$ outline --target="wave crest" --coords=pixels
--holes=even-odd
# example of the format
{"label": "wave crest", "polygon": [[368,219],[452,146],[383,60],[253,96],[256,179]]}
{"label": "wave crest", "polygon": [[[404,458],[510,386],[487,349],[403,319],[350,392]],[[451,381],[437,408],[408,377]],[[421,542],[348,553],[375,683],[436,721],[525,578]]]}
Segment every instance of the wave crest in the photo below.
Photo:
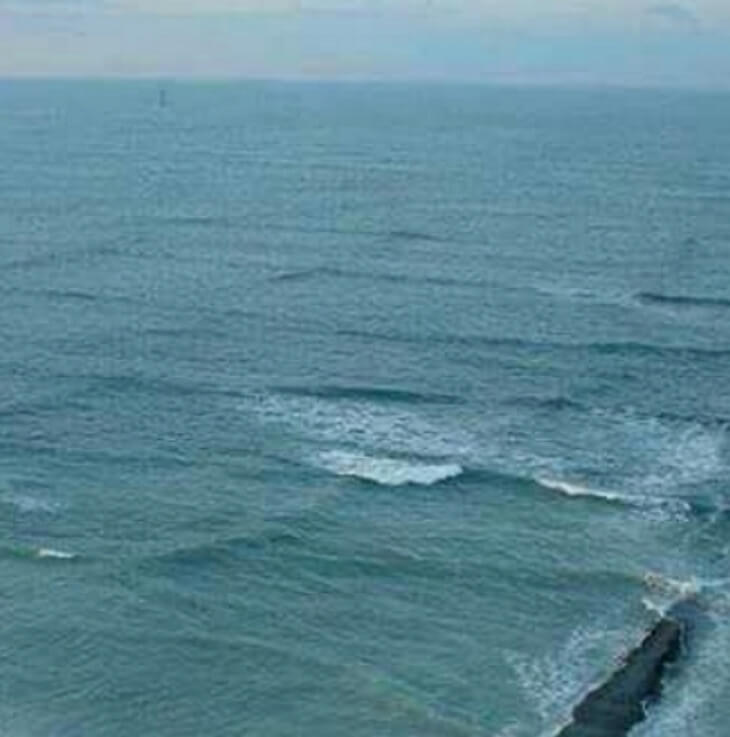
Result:
{"label": "wave crest", "polygon": [[644,509],[650,508],[667,511],[682,515],[691,512],[691,505],[682,499],[624,493],[594,488],[567,481],[537,476],[532,479],[541,487],[558,492],[570,497],[585,497],[595,499],[609,503]]}
{"label": "wave crest", "polygon": [[421,485],[430,486],[463,474],[463,468],[457,463],[422,463],[385,457],[373,457],[361,454],[338,451],[331,451],[320,454],[318,463],[327,470],[337,475],[353,477],[386,486]]}
{"label": "wave crest", "polygon": [[39,548],[35,554],[37,558],[47,558],[63,560],[72,560],[78,556],[73,553],[58,550],[49,548]]}
{"label": "wave crest", "polygon": [[631,498],[613,491],[602,490],[584,486],[574,483],[541,476],[537,476],[533,478],[537,484],[547,489],[559,492],[572,497],[592,497],[612,502],[632,502]]}

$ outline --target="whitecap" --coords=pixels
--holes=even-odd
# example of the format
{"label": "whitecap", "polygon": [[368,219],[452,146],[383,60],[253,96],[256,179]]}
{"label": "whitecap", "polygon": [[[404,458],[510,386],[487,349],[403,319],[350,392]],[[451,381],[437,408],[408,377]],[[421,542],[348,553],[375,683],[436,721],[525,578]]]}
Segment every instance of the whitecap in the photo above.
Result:
{"label": "whitecap", "polygon": [[400,486],[409,484],[422,485],[432,485],[451,478],[457,477],[463,473],[463,468],[455,463],[424,463],[385,457],[373,457],[362,454],[339,451],[327,451],[317,457],[318,465],[337,475],[353,477],[387,486]]}
{"label": "whitecap", "polygon": [[0,497],[0,501],[4,503],[15,507],[20,512],[26,514],[37,512],[51,513],[57,510],[56,505],[48,501],[27,495],[13,494],[7,494]]}
{"label": "whitecap", "polygon": [[682,599],[699,594],[703,585],[697,578],[693,577],[687,580],[674,579],[655,572],[647,572],[644,577],[644,583],[649,589],[668,594],[674,595]]}
{"label": "whitecap", "polygon": [[694,577],[686,580],[674,579],[657,572],[647,572],[643,578],[643,583],[652,595],[642,597],[641,602],[648,611],[663,618],[673,606],[683,601],[698,596],[703,588],[701,581]]}
{"label": "whitecap", "polygon": [[288,429],[293,436],[305,441],[330,446],[345,443],[389,454],[453,457],[466,455],[473,447],[474,440],[463,428],[445,420],[441,412],[437,418],[423,407],[416,408],[388,406],[365,400],[336,400],[317,397],[268,395],[251,404],[241,406],[246,410],[252,410],[263,423]]}
{"label": "whitecap", "polygon": [[646,480],[647,484],[663,487],[674,485],[691,485],[711,480],[724,470],[723,452],[726,441],[725,433],[721,430],[710,431],[698,425],[693,425],[677,433],[666,428],[662,446],[657,455],[657,466]]}
{"label": "whitecap", "polygon": [[39,548],[36,552],[36,557],[41,558],[46,558],[66,560],[76,559],[76,554],[49,548]]}
{"label": "whitecap", "polygon": [[586,497],[643,509],[651,509],[661,511],[667,511],[683,516],[691,512],[691,505],[683,499],[648,495],[640,495],[600,489],[558,479],[542,476],[536,476],[532,479],[539,485],[547,489],[559,492],[570,497]]}
{"label": "whitecap", "polygon": [[541,476],[537,476],[533,478],[537,484],[547,489],[557,491],[572,497],[593,497],[615,502],[632,502],[631,498],[616,492],[592,488],[574,483],[556,479]]}

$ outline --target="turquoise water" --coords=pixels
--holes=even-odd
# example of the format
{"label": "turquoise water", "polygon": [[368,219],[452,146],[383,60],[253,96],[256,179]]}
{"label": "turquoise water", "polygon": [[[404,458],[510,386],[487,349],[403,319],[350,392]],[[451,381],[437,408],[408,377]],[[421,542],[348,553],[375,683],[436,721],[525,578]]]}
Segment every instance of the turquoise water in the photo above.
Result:
{"label": "turquoise water", "polygon": [[473,87],[261,84],[169,84],[164,108],[152,83],[0,82],[0,735],[11,737],[246,735],[534,737],[551,733],[589,686],[605,676],[664,606],[687,590],[696,591],[708,620],[637,735],[725,737],[730,710],[730,524],[728,482],[730,475],[730,96],[664,92],[516,90]]}

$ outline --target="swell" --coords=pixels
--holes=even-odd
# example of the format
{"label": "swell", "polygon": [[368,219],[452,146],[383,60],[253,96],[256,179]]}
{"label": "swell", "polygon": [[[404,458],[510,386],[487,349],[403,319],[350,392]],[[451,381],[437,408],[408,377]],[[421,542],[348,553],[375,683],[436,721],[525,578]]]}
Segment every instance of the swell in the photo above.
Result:
{"label": "swell", "polygon": [[447,242],[446,240],[438,236],[420,231],[415,231],[404,229],[394,229],[386,233],[387,237],[394,240],[411,241],[420,241],[440,243]]}
{"label": "swell", "polygon": [[[390,241],[446,243],[453,243],[457,242],[454,238],[441,236],[431,233],[403,228],[395,228],[387,230],[360,228],[316,227],[305,227],[293,225],[283,225],[278,222],[271,222],[264,225],[267,231],[301,234],[315,234],[345,236],[358,236],[375,239],[383,239]],[[460,239],[458,242],[470,243],[473,241],[465,241]]]}
{"label": "swell", "polygon": [[75,553],[48,547],[22,546],[24,545],[4,545],[0,547],[0,559],[14,559],[24,561],[74,562],[79,560],[79,556]]}
{"label": "swell", "polygon": [[30,292],[31,295],[36,296],[42,296],[54,299],[91,302],[96,301],[101,298],[97,295],[87,292],[79,290],[56,290],[50,289],[45,291]]}
{"label": "swell", "polygon": [[563,395],[548,396],[544,397],[531,395],[513,397],[503,400],[502,405],[509,407],[518,407],[543,412],[571,412],[584,415],[594,413],[604,414],[609,413],[621,418],[651,421],[657,420],[674,425],[693,426],[713,430],[726,430],[730,428],[730,417],[718,414],[698,413],[688,413],[661,411],[651,413],[639,410],[631,406],[621,406],[605,407],[598,405],[591,405]]}
{"label": "swell", "polygon": [[541,411],[556,412],[570,411],[575,412],[586,413],[591,411],[590,407],[578,401],[562,395],[543,397],[535,396],[524,396],[516,397],[503,401],[506,406],[522,407]]}
{"label": "swell", "polygon": [[366,281],[376,283],[378,282],[403,285],[408,284],[420,284],[436,286],[482,288],[488,284],[482,280],[461,279],[437,276],[426,276],[411,274],[398,274],[383,272],[361,271],[336,267],[322,266],[284,272],[270,277],[269,282],[296,282],[329,278],[334,279]]}
{"label": "swell", "polygon": [[72,396],[79,397],[87,397],[97,395],[135,394],[183,398],[221,393],[213,386],[164,377],[150,377],[139,374],[121,374],[56,375],[56,379],[65,379],[85,382],[86,388],[75,391]]}
{"label": "swell", "polygon": [[647,292],[641,292],[636,295],[637,300],[643,303],[653,305],[661,305],[683,307],[730,308],[730,299],[717,297],[701,297],[681,295],[669,295],[661,293]]}
{"label": "swell", "polygon": [[302,546],[304,541],[301,535],[289,529],[278,526],[247,535],[232,536],[198,544],[180,546],[169,551],[150,556],[141,561],[141,568],[172,570],[192,570],[209,566],[219,567],[236,566],[243,560],[249,560],[254,556],[266,557],[267,554],[274,554],[286,548],[297,548]]}
{"label": "swell", "polygon": [[[165,577],[190,584],[204,583],[211,578],[220,577],[228,580],[239,572],[247,576],[259,572],[273,585],[280,587],[297,586],[306,580],[306,592],[311,593],[312,587],[328,591],[340,590],[339,581],[350,582],[356,577],[368,576],[389,579],[407,577],[430,581],[448,579],[453,570],[449,563],[429,556],[422,556],[407,546],[395,542],[375,548],[357,535],[350,539],[346,548],[327,528],[313,520],[301,519],[287,527],[277,526],[254,533],[180,547],[141,559],[137,563],[138,569],[148,575]],[[281,574],[272,579],[273,562],[282,563]],[[296,563],[296,576],[291,577],[292,561]]]}
{"label": "swell", "polygon": [[338,330],[337,335],[347,337],[397,343],[428,345],[432,344],[460,347],[493,349],[508,348],[525,351],[552,351],[569,353],[580,352],[591,352],[601,355],[634,356],[647,356],[665,359],[674,358],[700,359],[705,358],[730,358],[730,347],[715,348],[683,345],[661,345],[637,341],[585,342],[566,342],[531,340],[514,337],[498,337],[467,335],[425,334],[421,335],[395,332],[391,333],[359,330]]}
{"label": "swell", "polygon": [[461,403],[461,399],[453,395],[419,392],[401,389],[376,387],[372,386],[347,386],[343,385],[295,386],[280,385],[270,387],[274,392],[284,395],[332,400],[354,400],[371,401],[387,403],[420,404],[456,404]]}
{"label": "swell", "polygon": [[147,221],[156,225],[166,225],[176,227],[230,227],[234,225],[234,221],[229,217],[213,215],[176,215],[172,216],[163,216],[144,218],[138,218],[143,222]]}

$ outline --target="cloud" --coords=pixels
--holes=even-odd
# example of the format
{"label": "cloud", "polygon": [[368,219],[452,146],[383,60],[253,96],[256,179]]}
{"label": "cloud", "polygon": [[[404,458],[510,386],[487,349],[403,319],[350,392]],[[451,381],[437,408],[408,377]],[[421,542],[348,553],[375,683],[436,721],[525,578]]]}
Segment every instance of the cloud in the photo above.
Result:
{"label": "cloud", "polygon": [[691,28],[698,28],[701,24],[699,16],[694,12],[685,6],[678,3],[669,2],[667,3],[658,3],[647,8],[647,14],[652,17],[661,21],[669,24],[674,27]]}
{"label": "cloud", "polygon": [[323,78],[330,79],[426,79],[532,83],[730,86],[730,0],[611,0],[388,0],[0,0],[0,76],[134,76]]}

